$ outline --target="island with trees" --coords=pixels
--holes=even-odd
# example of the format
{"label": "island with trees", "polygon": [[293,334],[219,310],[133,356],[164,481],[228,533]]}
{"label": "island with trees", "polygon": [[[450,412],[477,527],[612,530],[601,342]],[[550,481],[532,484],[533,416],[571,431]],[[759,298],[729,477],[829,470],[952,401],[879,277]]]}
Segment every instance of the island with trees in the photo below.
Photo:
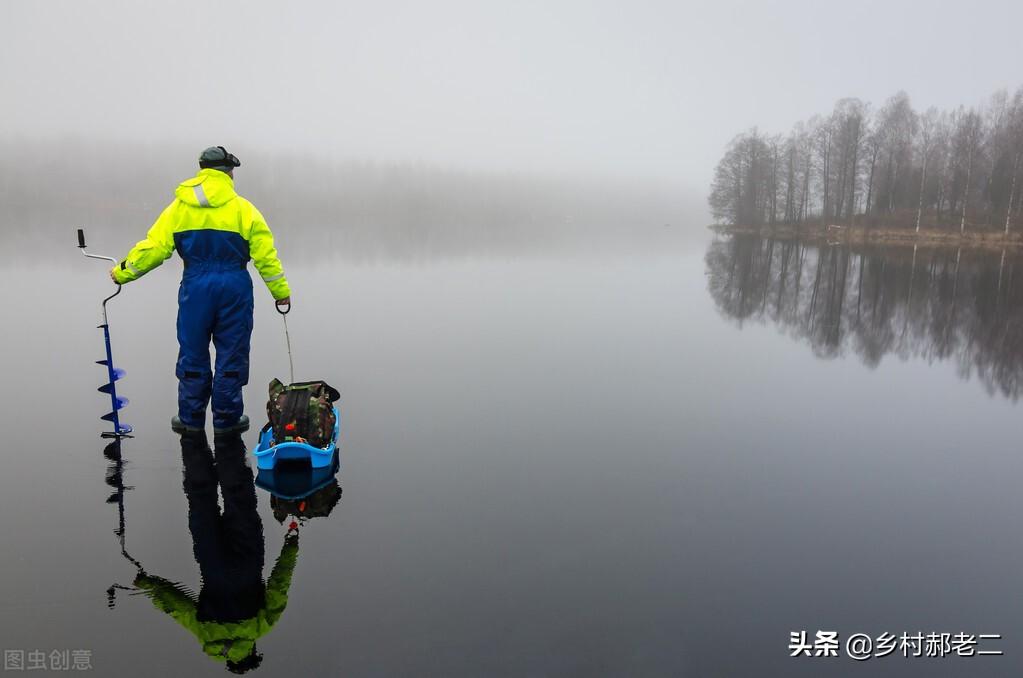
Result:
{"label": "island with trees", "polygon": [[767,135],[755,128],[733,137],[715,170],[708,202],[718,230],[726,232],[756,232],[777,237],[796,237],[840,242],[869,241],[961,246],[1023,247],[1023,90],[1011,95],[1005,90],[995,93],[983,106],[942,111],[932,107],[921,113],[914,109],[906,92],[898,92],[877,109],[857,98],[839,99],[832,113],[796,123],[788,134]]}

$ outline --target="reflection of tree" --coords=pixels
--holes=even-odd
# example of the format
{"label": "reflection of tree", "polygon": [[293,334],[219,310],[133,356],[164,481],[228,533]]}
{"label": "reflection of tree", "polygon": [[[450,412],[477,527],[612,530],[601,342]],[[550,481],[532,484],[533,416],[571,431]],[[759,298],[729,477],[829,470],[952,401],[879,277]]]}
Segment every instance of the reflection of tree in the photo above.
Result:
{"label": "reflection of tree", "polygon": [[876,367],[886,354],[893,353],[901,358],[918,357],[930,361],[954,360],[963,379],[976,375],[991,394],[997,392],[1016,401],[1023,390],[1023,282],[1014,272],[1023,259],[1017,253],[871,246],[823,246],[803,242],[742,235],[711,243],[706,256],[709,291],[721,311],[741,324],[748,320],[771,321],[796,338],[809,342],[818,357],[835,357],[851,349],[870,367]]}

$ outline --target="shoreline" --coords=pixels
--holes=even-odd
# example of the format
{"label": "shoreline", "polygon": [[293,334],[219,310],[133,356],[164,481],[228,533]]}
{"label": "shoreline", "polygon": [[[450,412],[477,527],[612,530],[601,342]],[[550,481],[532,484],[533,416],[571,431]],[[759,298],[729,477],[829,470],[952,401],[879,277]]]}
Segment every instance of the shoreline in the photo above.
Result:
{"label": "shoreline", "polygon": [[1007,235],[1001,231],[968,231],[964,234],[946,229],[921,228],[919,233],[911,229],[877,226],[871,227],[813,223],[797,225],[792,224],[751,226],[714,224],[707,227],[713,232],[725,235],[756,235],[781,239],[796,239],[824,243],[829,245],[852,244],[871,244],[952,248],[1023,249],[1023,233],[1011,232]]}

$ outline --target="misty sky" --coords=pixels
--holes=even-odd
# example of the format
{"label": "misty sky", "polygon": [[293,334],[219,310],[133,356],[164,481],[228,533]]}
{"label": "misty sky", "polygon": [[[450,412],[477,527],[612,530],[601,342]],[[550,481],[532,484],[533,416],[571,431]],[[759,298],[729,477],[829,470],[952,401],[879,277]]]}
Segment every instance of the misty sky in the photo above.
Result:
{"label": "misty sky", "polygon": [[768,132],[786,131],[795,120],[830,111],[836,98],[854,95],[877,104],[902,87],[919,109],[981,103],[995,90],[1023,85],[1023,2],[1012,0],[960,2],[559,2],[270,2],[5,1],[0,4],[0,91],[4,92],[0,136],[37,139],[71,134],[137,143],[146,140],[225,145],[243,158],[254,147],[317,151],[343,158],[420,162],[454,167],[596,173],[669,183],[704,191],[725,144],[736,133],[756,124]]}

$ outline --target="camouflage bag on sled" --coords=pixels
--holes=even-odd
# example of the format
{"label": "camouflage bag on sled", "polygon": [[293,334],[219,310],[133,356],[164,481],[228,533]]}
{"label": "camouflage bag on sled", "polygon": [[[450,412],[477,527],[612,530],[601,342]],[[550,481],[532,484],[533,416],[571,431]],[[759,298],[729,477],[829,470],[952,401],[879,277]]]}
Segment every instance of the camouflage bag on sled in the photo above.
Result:
{"label": "camouflage bag on sled", "polygon": [[274,378],[269,385],[269,399],[267,405],[267,412],[275,444],[292,441],[303,442],[318,448],[326,448],[331,441],[336,420],[332,404],[340,398],[338,391],[322,381],[303,382],[286,385]]}

